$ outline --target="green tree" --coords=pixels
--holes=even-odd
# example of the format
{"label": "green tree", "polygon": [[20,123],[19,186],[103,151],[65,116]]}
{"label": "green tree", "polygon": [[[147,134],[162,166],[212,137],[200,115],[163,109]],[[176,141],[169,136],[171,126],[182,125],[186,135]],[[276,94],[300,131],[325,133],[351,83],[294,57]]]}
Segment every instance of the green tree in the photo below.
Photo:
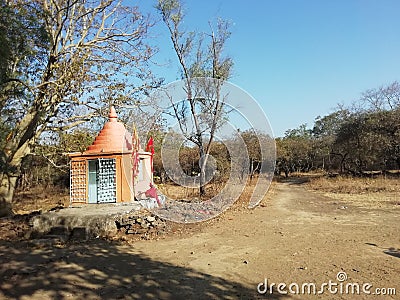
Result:
{"label": "green tree", "polygon": [[316,118],[312,130],[307,129],[306,125],[301,125],[299,128],[288,130],[283,138],[277,138],[277,173],[284,171],[287,176],[291,172],[298,170],[305,171],[312,169],[322,169],[326,171],[334,171],[345,172],[360,176],[371,170],[386,170],[400,167],[400,85],[397,81],[375,89],[370,89],[362,93],[360,98],[348,107],[338,106],[337,110],[325,116]]}
{"label": "green tree", "polygon": [[346,171],[358,175],[363,175],[366,170],[385,170],[389,168],[400,166],[399,162],[400,134],[400,85],[397,81],[393,83],[363,92],[361,98],[353,104],[349,113],[344,122],[341,123],[334,142],[332,152],[341,156],[341,171]]}
{"label": "green tree", "polygon": [[374,131],[383,137],[384,141],[382,145],[383,149],[383,155],[385,164],[385,169],[400,169],[400,107],[386,112],[378,112],[376,117],[379,121],[375,125]]}
{"label": "green tree", "polygon": [[355,175],[363,175],[364,171],[369,170],[385,170],[394,166],[399,167],[399,154],[400,120],[398,111],[391,111],[384,111],[357,113],[352,115],[341,127],[334,142],[333,147],[334,151],[341,154],[342,160],[342,171],[347,171]]}
{"label": "green tree", "polygon": [[[343,158],[341,152],[334,152],[333,145],[340,129],[350,115],[350,111],[346,109],[339,107],[339,109],[328,115],[321,117],[320,116],[315,119],[314,126],[312,132],[314,140],[315,155],[316,159],[315,164],[323,170],[328,171],[337,168],[343,163],[342,160]],[[337,162],[338,158],[340,158],[338,164]]]}
{"label": "green tree", "polygon": [[308,172],[311,168],[312,170],[315,157],[315,150],[313,146],[314,140],[313,142],[312,131],[308,129],[306,124],[301,124],[297,129],[290,129],[285,132],[285,137],[276,139],[277,147],[277,162],[276,169],[277,173],[285,172],[286,177],[292,172]]}

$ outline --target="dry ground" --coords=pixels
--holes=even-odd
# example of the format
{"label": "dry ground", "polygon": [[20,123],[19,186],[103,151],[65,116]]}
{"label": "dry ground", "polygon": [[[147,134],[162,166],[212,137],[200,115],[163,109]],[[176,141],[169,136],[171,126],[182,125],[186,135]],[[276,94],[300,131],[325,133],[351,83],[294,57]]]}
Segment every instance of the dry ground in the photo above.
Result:
{"label": "dry ground", "polygon": [[[370,183],[369,191],[364,188],[354,193],[348,179],[341,182],[312,180],[309,184],[296,178],[283,182],[275,182],[260,206],[253,210],[246,210],[242,202],[219,217],[204,223],[187,226],[175,226],[172,233],[156,240],[145,240],[129,239],[124,242],[96,240],[82,243],[51,245],[39,245],[26,241],[18,241],[10,236],[0,241],[0,298],[11,299],[271,299],[399,299],[400,289],[400,200],[398,180]],[[369,292],[375,293],[378,288],[395,288],[397,295],[354,295],[337,292],[332,294],[325,287],[323,295],[291,295],[288,286],[293,283],[292,290],[304,283],[316,284],[318,291],[322,283],[340,284],[336,276],[339,272],[347,277],[343,284],[351,283],[355,285],[370,284]],[[287,295],[281,295],[275,286],[264,294],[257,293],[257,285],[266,280],[270,284],[285,283]],[[347,183],[349,190],[343,188]]]}

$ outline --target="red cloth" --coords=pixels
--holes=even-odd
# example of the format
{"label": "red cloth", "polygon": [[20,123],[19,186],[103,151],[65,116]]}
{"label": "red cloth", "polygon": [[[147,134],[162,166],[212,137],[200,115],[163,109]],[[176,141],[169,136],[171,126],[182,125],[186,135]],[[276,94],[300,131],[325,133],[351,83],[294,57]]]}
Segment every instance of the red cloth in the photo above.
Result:
{"label": "red cloth", "polygon": [[151,183],[150,185],[150,189],[145,192],[145,196],[148,197],[155,198],[159,206],[161,207],[161,203],[158,197],[157,190]]}

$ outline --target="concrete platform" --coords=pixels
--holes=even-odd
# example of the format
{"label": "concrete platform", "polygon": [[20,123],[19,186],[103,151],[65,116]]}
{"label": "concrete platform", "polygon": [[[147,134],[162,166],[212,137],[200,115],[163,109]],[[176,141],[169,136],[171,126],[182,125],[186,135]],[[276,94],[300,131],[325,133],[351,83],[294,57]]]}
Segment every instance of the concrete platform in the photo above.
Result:
{"label": "concrete platform", "polygon": [[143,208],[137,201],[129,204],[124,203],[108,204],[90,204],[79,207],[64,208],[56,211],[52,211],[33,217],[31,221],[33,237],[50,236],[57,236],[63,239],[85,239],[97,237],[106,237],[116,234],[117,230],[116,222],[121,222],[125,219],[133,215],[138,215]]}

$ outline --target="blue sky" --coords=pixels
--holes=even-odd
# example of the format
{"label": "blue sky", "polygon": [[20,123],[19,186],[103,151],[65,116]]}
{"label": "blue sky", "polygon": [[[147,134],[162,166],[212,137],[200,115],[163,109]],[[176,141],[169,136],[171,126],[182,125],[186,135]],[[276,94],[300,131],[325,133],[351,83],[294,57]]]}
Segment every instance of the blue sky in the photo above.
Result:
{"label": "blue sky", "polygon": [[[385,85],[400,79],[400,0],[330,0],[257,0],[215,0],[183,1],[186,11],[185,25],[188,30],[201,31],[208,31],[208,21],[221,17],[232,22],[232,35],[227,45],[226,52],[235,62],[233,75],[230,81],[243,89],[254,97],[264,110],[270,122],[275,136],[282,136],[287,129],[294,128],[305,122],[311,127],[316,116],[329,114],[340,103],[348,104],[358,99],[363,91]],[[171,81],[179,77],[177,63],[169,38],[164,34],[156,35],[156,44],[160,47],[161,67],[157,68],[157,74]],[[149,11],[157,17],[155,10],[150,9],[157,1],[142,0],[137,2],[143,11]],[[158,33],[163,32],[163,26],[162,22],[153,29]],[[171,64],[164,64],[169,57]]]}

